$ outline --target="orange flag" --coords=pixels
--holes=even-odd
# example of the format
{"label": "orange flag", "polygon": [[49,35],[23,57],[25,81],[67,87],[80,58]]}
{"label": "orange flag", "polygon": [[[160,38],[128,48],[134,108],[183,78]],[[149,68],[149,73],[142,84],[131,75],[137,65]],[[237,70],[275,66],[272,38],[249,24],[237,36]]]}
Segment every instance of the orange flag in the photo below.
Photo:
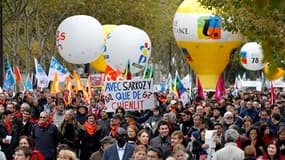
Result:
{"label": "orange flag", "polygon": [[88,87],[88,96],[91,97],[92,97],[92,89],[91,78],[89,74],[87,81]]}
{"label": "orange flag", "polygon": [[58,76],[56,72],[52,83],[51,89],[51,93],[55,94],[54,95],[59,92],[61,92],[61,87],[58,80]]}
{"label": "orange flag", "polygon": [[65,90],[66,89],[69,91],[70,95],[73,91],[71,80],[71,78],[72,77],[68,76],[66,78]]}
{"label": "orange flag", "polygon": [[83,92],[83,97],[86,103],[89,104],[89,100],[90,101],[88,93],[87,94],[86,89],[83,83],[80,78],[80,76],[76,73],[78,72],[74,71],[74,76],[73,74],[74,78],[74,81],[75,85],[76,93],[80,90],[84,91]]}
{"label": "orange flag", "polygon": [[81,87],[81,82],[80,77],[77,73],[75,70],[73,76],[74,74],[74,79],[76,94],[78,91],[79,90],[83,90],[82,85]]}
{"label": "orange flag", "polygon": [[67,94],[68,98],[67,96],[67,102],[64,103],[69,104],[70,104],[72,100],[72,95],[71,97],[73,90],[71,80],[72,80],[70,76],[68,75],[66,78],[65,90],[66,88],[68,91],[68,96]]}

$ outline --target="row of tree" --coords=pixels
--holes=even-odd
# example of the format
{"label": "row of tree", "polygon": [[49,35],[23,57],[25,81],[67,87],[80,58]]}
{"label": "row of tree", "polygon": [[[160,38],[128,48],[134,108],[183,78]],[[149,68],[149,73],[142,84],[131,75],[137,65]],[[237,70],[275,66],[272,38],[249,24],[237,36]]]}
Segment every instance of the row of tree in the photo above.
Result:
{"label": "row of tree", "polygon": [[[19,1],[11,0],[2,0],[3,14],[3,28],[4,50],[4,58],[9,57],[12,65],[25,69],[23,71],[27,73],[34,69],[32,57],[36,57],[46,70],[49,66],[49,61],[52,55],[56,57],[70,70],[78,66],[67,63],[60,57],[55,46],[55,36],[56,30],[62,20],[72,15],[83,14],[93,16],[103,24],[129,24],[145,30],[151,38],[152,42],[152,55],[150,61],[156,64],[160,74],[166,75],[170,72],[173,76],[176,69],[183,75],[191,70],[179,50],[174,39],[172,29],[172,21],[177,8],[182,0],[115,0],[31,0],[23,0]],[[269,50],[274,55],[273,59],[280,58],[285,59],[285,51],[279,46],[284,46],[284,27],[284,7],[273,10],[269,7],[265,7],[256,0],[249,1],[225,0],[200,0],[206,5],[216,7],[219,14],[226,18],[231,17],[232,24],[226,23],[227,28],[234,31],[240,31],[249,37],[249,40],[256,41],[260,40],[266,44],[266,56],[268,60],[269,54]],[[229,81],[233,82],[236,73],[244,72],[238,62],[238,56],[237,52],[233,52],[233,59],[225,71],[225,82]],[[265,0],[260,0],[264,3],[269,3]],[[259,10],[254,8],[259,6]],[[257,74],[252,73],[253,77]],[[275,2],[279,0],[271,0]],[[253,5],[248,3],[255,3]]]}

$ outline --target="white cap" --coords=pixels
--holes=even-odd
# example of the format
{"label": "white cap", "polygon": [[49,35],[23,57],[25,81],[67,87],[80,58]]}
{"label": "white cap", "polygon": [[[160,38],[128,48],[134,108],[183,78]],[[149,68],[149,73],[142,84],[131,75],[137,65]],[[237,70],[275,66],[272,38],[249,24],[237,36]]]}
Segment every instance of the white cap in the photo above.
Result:
{"label": "white cap", "polygon": [[175,100],[171,100],[170,104],[174,105],[175,104],[178,102]]}
{"label": "white cap", "polygon": [[224,115],[224,117],[232,116],[234,114],[231,112],[227,111]]}

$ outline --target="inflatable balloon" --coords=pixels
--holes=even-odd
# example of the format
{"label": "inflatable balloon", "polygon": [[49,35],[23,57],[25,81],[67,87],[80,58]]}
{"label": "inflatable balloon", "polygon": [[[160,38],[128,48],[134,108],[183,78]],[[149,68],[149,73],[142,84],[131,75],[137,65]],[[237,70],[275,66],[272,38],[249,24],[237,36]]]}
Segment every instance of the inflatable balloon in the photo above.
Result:
{"label": "inflatable balloon", "polygon": [[260,45],[255,42],[249,42],[245,44],[244,44],[241,49],[240,52],[240,62],[241,64],[245,69],[254,71],[263,69],[264,68],[263,57],[263,51],[261,45]]}
{"label": "inflatable balloon", "polygon": [[217,16],[213,15],[211,11],[200,6],[200,3],[195,0],[184,0],[178,8],[174,17],[173,26],[173,30],[176,41],[178,45],[181,49],[183,55],[186,59],[199,78],[202,84],[203,88],[210,89],[215,89],[218,77],[223,71],[230,59],[230,54],[232,50],[240,45],[241,35],[225,31],[221,26],[221,18]]}
{"label": "inflatable balloon", "polygon": [[[108,59],[109,57],[109,56],[104,54],[104,53],[101,53],[99,57],[94,61],[93,61],[90,63],[91,67],[97,71],[102,73],[106,71],[105,70],[107,64],[105,59]],[[105,24],[107,25],[103,25],[104,39],[106,40],[107,37],[110,32],[116,27],[117,27],[117,25]],[[103,51],[105,52],[105,50]]]}
{"label": "inflatable balloon", "polygon": [[106,50],[105,55],[109,55],[109,59],[105,61],[113,68],[118,69],[122,72],[123,72],[129,60],[131,65],[131,72],[132,74],[137,73],[144,69],[144,68],[148,62],[149,58],[151,54],[151,42],[149,36],[142,30],[138,28],[132,26],[126,25],[120,25],[114,29],[109,35],[106,41]]}
{"label": "inflatable balloon", "polygon": [[93,17],[85,15],[77,15],[69,17],[62,21],[57,30],[56,37],[56,44],[59,52],[62,57],[67,61],[74,64],[85,64],[90,62],[94,60],[102,53],[104,45],[104,35],[102,27],[99,21]]}
{"label": "inflatable balloon", "polygon": [[270,80],[276,80],[284,76],[285,76],[285,70],[281,68],[277,68],[272,72],[274,73],[270,73],[270,65],[271,64],[267,63],[264,68],[263,70],[266,78]]}

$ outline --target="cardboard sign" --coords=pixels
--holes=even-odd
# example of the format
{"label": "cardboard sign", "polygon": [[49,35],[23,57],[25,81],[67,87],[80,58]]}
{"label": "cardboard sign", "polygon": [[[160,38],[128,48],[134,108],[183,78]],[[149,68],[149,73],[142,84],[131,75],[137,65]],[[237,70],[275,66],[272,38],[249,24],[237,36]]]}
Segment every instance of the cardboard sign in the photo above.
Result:
{"label": "cardboard sign", "polygon": [[107,112],[113,112],[115,111],[117,107],[122,107],[127,111],[133,111],[150,109],[153,107],[154,103],[153,86],[153,82],[152,80],[144,79],[137,79],[135,80],[111,81],[105,81],[104,86],[104,93],[105,103],[107,108]]}

